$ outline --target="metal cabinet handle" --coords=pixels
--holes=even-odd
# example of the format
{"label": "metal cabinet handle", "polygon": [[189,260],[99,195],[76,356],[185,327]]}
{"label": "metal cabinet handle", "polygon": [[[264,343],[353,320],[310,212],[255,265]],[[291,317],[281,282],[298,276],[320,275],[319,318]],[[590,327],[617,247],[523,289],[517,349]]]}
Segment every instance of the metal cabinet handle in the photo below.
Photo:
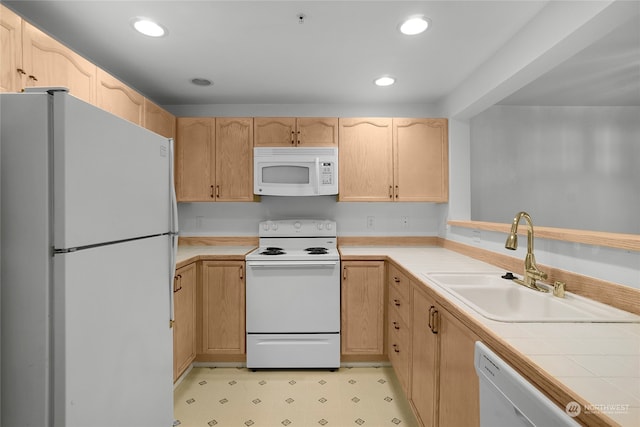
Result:
{"label": "metal cabinet handle", "polygon": [[400,351],[397,344],[393,344],[392,346],[394,350],[394,352],[399,353]]}
{"label": "metal cabinet handle", "polygon": [[399,188],[397,184],[395,187],[395,198],[397,199],[399,196]]}
{"label": "metal cabinet handle", "polygon": [[220,196],[220,186],[218,185],[216,185],[216,198],[219,198]]}
{"label": "metal cabinet handle", "polygon": [[38,81],[38,80],[35,76],[31,75],[29,75],[28,78],[33,81],[36,82],[34,81]]}
{"label": "metal cabinet handle", "polygon": [[240,268],[240,279],[243,280],[244,278],[244,266],[241,265]]}
{"label": "metal cabinet handle", "polygon": [[[179,273],[178,275],[174,276],[174,292],[177,292],[181,290],[182,289],[181,282],[182,277]],[[177,285],[179,286],[176,286]]]}
{"label": "metal cabinet handle", "polygon": [[213,198],[214,198],[214,186],[212,185],[210,185],[210,197]]}
{"label": "metal cabinet handle", "polygon": [[345,267],[343,267],[343,280],[346,280],[347,278],[347,268]]}
{"label": "metal cabinet handle", "polygon": [[393,196],[393,187],[391,186],[389,186],[389,198],[391,198],[392,200]]}
{"label": "metal cabinet handle", "polygon": [[394,305],[398,307],[401,305],[399,300],[397,299],[392,300],[394,301]]}
{"label": "metal cabinet handle", "polygon": [[392,322],[394,329],[398,330],[401,328],[397,325],[399,324],[395,321]]}
{"label": "metal cabinet handle", "polygon": [[429,317],[428,324],[429,328],[433,334],[437,334],[438,332],[438,325],[437,325],[439,318],[438,313],[439,315],[437,308],[436,310],[435,306],[431,306],[429,309]]}
{"label": "metal cabinet handle", "polygon": [[393,279],[394,282],[396,283],[400,283],[400,279],[399,278],[394,276]]}
{"label": "metal cabinet handle", "polygon": [[17,68],[17,72],[22,75],[26,75],[26,73],[23,69],[19,68]]}

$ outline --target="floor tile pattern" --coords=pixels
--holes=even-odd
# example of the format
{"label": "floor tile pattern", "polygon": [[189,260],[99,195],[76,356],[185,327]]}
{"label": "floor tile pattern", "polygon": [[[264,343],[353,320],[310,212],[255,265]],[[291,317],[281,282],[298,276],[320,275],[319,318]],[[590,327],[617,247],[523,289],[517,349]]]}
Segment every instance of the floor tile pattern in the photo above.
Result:
{"label": "floor tile pattern", "polygon": [[417,424],[391,367],[364,367],[342,368],[334,372],[319,370],[261,370],[254,372],[245,368],[194,368],[174,390],[174,426],[187,427],[234,427],[328,426],[333,427],[363,426],[368,427],[416,427]]}

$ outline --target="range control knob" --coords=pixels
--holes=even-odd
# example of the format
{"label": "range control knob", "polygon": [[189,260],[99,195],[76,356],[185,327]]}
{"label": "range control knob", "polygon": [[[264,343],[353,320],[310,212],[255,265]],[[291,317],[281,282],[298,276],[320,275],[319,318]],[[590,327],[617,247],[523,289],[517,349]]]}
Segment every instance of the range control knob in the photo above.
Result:
{"label": "range control knob", "polygon": [[272,223],[271,225],[271,229],[275,231],[276,229],[277,231],[278,227],[277,223]]}
{"label": "range control knob", "polygon": [[301,222],[300,221],[296,221],[294,224],[294,228],[297,230],[300,230],[302,226]]}
{"label": "range control knob", "polygon": [[318,230],[322,230],[324,228],[324,224],[322,222],[318,222],[320,223],[317,223],[317,226]]}
{"label": "range control knob", "polygon": [[266,223],[263,223],[263,230],[268,231],[270,226],[268,222],[264,222]]}
{"label": "range control knob", "polygon": [[332,223],[331,222],[327,222],[326,227],[327,230],[331,230],[333,227]]}

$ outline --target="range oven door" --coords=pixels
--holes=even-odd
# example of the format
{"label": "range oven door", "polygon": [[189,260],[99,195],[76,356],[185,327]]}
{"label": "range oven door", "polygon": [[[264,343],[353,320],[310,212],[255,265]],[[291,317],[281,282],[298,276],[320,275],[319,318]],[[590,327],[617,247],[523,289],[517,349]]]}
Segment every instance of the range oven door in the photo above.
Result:
{"label": "range oven door", "polygon": [[340,333],[340,260],[327,260],[325,261],[247,261],[246,292],[246,328],[248,334],[257,333]]}

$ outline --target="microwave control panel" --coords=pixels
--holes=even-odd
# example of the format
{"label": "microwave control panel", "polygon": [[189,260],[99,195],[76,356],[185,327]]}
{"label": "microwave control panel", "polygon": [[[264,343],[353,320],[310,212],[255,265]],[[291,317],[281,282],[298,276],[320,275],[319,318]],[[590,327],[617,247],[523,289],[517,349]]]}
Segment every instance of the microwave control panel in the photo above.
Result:
{"label": "microwave control panel", "polygon": [[334,164],[331,162],[320,162],[320,185],[333,185]]}

